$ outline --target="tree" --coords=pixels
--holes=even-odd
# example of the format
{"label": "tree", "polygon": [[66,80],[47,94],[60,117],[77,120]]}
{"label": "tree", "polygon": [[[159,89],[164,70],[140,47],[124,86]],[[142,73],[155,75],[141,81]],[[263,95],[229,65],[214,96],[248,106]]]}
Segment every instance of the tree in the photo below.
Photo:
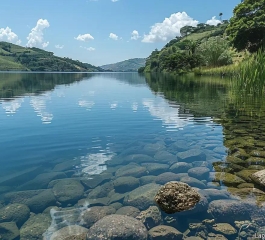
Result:
{"label": "tree", "polygon": [[192,33],[195,28],[191,26],[185,26],[180,29],[180,33],[182,37],[186,37],[188,34]]}
{"label": "tree", "polygon": [[220,20],[222,23],[222,19],[223,13],[219,13]]}
{"label": "tree", "polygon": [[210,38],[199,46],[197,52],[202,56],[203,60],[202,62],[206,65],[216,67],[231,64],[232,62],[232,55],[230,49],[229,42],[225,39],[219,36],[215,37]]}
{"label": "tree", "polygon": [[251,52],[255,52],[261,47],[262,47],[265,42],[265,0],[245,0],[236,6],[233,12],[234,16],[232,17],[228,26],[226,32],[235,48],[240,51],[241,50],[247,49]]}

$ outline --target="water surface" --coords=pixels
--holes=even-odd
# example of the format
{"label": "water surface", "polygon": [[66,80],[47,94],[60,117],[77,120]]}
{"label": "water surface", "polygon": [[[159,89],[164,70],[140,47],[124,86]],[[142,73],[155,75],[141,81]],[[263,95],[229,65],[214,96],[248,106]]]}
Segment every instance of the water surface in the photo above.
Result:
{"label": "water surface", "polygon": [[[30,211],[47,220],[41,227],[43,233],[31,233],[28,224],[32,218],[23,220],[21,224],[17,222],[21,239],[34,238],[41,239],[44,232],[47,240],[55,232],[64,226],[76,224],[89,228],[89,224],[84,224],[78,217],[82,216],[82,212],[97,206],[108,206],[118,208],[129,205],[130,193],[147,184],[154,188],[172,180],[182,181],[200,190],[205,201],[195,212],[179,215],[169,215],[162,213],[161,220],[157,225],[163,224],[174,227],[183,234],[183,239],[188,236],[199,236],[203,239],[211,239],[222,236],[226,239],[235,239],[239,235],[244,240],[261,230],[265,220],[255,212],[263,213],[261,209],[255,209],[265,201],[265,194],[261,186],[254,185],[250,175],[265,168],[265,139],[262,133],[264,129],[265,110],[262,97],[256,98],[235,94],[227,79],[197,78],[190,76],[180,77],[149,75],[145,76],[134,73],[0,73],[0,154],[0,211],[10,204],[19,203],[29,207]],[[221,199],[233,199],[241,203],[247,200],[253,210],[254,216],[226,216],[234,221],[227,221],[235,232],[217,228],[213,225],[208,226],[202,222],[206,219],[214,219],[214,224],[223,222],[214,209],[216,201]],[[115,181],[128,176],[136,178],[136,185],[127,191],[115,189]],[[139,206],[132,201],[133,206],[144,212],[150,205],[155,205],[152,198],[149,205]],[[175,167],[177,162],[186,162],[189,166],[183,171]],[[92,186],[88,183],[90,178],[96,179],[102,175],[103,180]],[[40,195],[43,200],[41,206],[37,207],[33,204]],[[58,196],[57,189],[62,184],[64,197]],[[81,191],[67,192],[67,184]],[[196,167],[205,169],[203,175],[196,174]],[[58,211],[67,219],[56,218]],[[250,222],[235,223],[238,219]],[[69,206],[74,213],[67,214]],[[110,184],[109,191],[105,190],[106,184]],[[50,212],[49,207],[55,207]],[[195,174],[191,172],[195,167]]]}

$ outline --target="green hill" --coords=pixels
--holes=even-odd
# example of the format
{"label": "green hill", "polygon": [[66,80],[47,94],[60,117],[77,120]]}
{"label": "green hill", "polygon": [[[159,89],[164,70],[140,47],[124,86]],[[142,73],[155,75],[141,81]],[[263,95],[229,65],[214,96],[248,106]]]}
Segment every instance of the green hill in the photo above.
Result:
{"label": "green hill", "polygon": [[160,51],[156,49],[151,54],[146,60],[146,65],[138,70],[140,72],[177,72],[179,73],[188,71],[193,68],[198,66],[198,64],[201,60],[196,51],[202,43],[206,41],[211,38],[223,36],[223,35],[228,24],[228,21],[224,21],[223,24],[219,24],[216,26],[205,24],[198,24],[197,27],[186,26],[181,29],[181,37],[177,37],[168,42]]}
{"label": "green hill", "polygon": [[4,42],[0,42],[0,71],[47,71],[54,72],[52,71],[67,72],[102,72],[105,70],[87,63],[83,63],[77,60],[73,60],[69,58],[63,58],[55,56],[53,52],[49,52],[35,47],[31,48],[27,48],[23,47],[10,43]]}
{"label": "green hill", "polygon": [[109,64],[101,66],[100,67],[106,70],[110,70],[116,72],[137,72],[138,69],[144,66],[145,66],[146,59],[144,58],[133,58],[135,59],[130,59],[120,62],[115,63],[113,64]]}

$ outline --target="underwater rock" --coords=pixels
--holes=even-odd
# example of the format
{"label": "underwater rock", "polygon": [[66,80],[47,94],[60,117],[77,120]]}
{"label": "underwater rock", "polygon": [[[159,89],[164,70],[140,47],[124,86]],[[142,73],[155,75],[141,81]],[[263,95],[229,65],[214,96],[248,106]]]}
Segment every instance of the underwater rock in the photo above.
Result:
{"label": "underwater rock", "polygon": [[130,192],[126,195],[123,202],[125,206],[133,206],[141,210],[144,210],[148,208],[149,206],[154,205],[155,205],[154,198],[161,186],[161,185],[160,185],[152,183],[141,186]]}
{"label": "underwater rock", "polygon": [[27,182],[19,187],[18,190],[28,190],[43,189],[47,188],[48,185],[52,180],[59,179],[67,178],[66,174],[62,172],[51,172],[47,173],[43,173],[39,175],[33,179]]}
{"label": "underwater rock", "polygon": [[199,149],[191,149],[189,150],[188,150],[184,152],[179,152],[177,155],[178,159],[181,161],[186,162],[201,161],[205,161],[206,159],[206,154]]}
{"label": "underwater rock", "polygon": [[140,166],[136,164],[128,164],[128,165],[120,167],[116,172],[115,176],[118,177],[126,176],[130,176],[138,178],[143,176],[147,174],[147,171],[145,167]]}
{"label": "underwater rock", "polygon": [[64,161],[54,166],[53,171],[56,172],[64,172],[66,171],[75,169],[75,165],[76,166],[80,164],[80,160],[67,160],[69,161]]}
{"label": "underwater rock", "polygon": [[24,224],[24,222],[28,219],[30,214],[30,210],[26,205],[22,204],[15,203],[6,206],[0,209],[0,223],[5,222],[12,222],[12,221],[16,223],[18,227],[19,227]]}
{"label": "underwater rock", "polygon": [[92,189],[96,187],[100,184],[103,184],[112,178],[114,176],[110,173],[102,173],[98,175],[90,176],[87,178],[81,178],[81,182],[86,188],[90,188]]}
{"label": "underwater rock", "polygon": [[217,223],[212,226],[212,230],[217,233],[219,233],[225,236],[229,236],[234,235],[237,233],[236,229],[234,227],[227,223]]}
{"label": "underwater rock", "polygon": [[252,181],[250,177],[250,176],[256,172],[258,171],[256,170],[250,170],[246,169],[235,173],[235,175],[236,175],[247,182],[250,182],[251,184]]}
{"label": "underwater rock", "polygon": [[116,190],[113,190],[109,192],[108,197],[110,198],[109,203],[119,202],[123,202],[123,200],[126,195],[126,193],[118,193],[114,191]]}
{"label": "underwater rock", "polygon": [[143,149],[143,152],[151,156],[153,156],[159,151],[161,151],[165,149],[166,148],[164,144],[160,143],[148,143],[150,144],[146,144]]}
{"label": "underwater rock", "polygon": [[245,181],[239,177],[235,175],[229,173],[221,172],[214,172],[216,173],[211,173],[210,176],[212,180],[213,181],[221,183],[219,182],[221,182],[227,186],[235,186],[235,187],[242,183],[245,183]]}
{"label": "underwater rock", "polygon": [[129,240],[133,239],[142,240],[147,240],[148,236],[148,232],[143,223],[142,223],[136,219],[128,216],[122,215],[115,214],[107,216],[106,216],[100,220],[95,223],[88,231],[87,236],[87,240],[104,240],[102,239],[109,240],[116,239]]}
{"label": "underwater rock", "polygon": [[136,217],[140,214],[140,210],[137,208],[130,206],[124,206],[126,207],[121,207],[121,208],[117,210],[116,214],[120,215],[124,215],[128,216],[136,218],[134,217]]}
{"label": "underwater rock", "polygon": [[179,162],[174,164],[170,167],[170,171],[174,173],[187,173],[190,168],[192,168],[192,164],[184,162]]}
{"label": "underwater rock", "polygon": [[147,170],[149,174],[154,175],[158,175],[167,171],[169,167],[170,166],[166,164],[154,163],[143,163],[142,166],[146,167]]}
{"label": "underwater rock", "polygon": [[198,192],[196,191],[187,184],[180,182],[174,182],[174,181],[166,184],[160,188],[155,197],[155,200],[159,207],[165,212],[169,214],[184,211],[191,209],[199,202],[201,198]]}
{"label": "underwater rock", "polygon": [[209,233],[207,237],[207,240],[228,240],[225,236],[221,235],[222,234]]}
{"label": "underwater rock", "polygon": [[111,190],[112,191],[114,188],[113,184],[112,182],[108,182],[106,183],[98,186],[90,192],[89,193],[87,198],[93,199],[107,197]]}
{"label": "underwater rock", "polygon": [[195,167],[188,170],[188,175],[191,177],[195,178],[199,180],[208,179],[209,177],[209,175],[210,169],[206,167]]}
{"label": "underwater rock", "polygon": [[225,190],[209,189],[202,189],[204,190],[199,190],[199,193],[205,197],[206,197],[208,201],[210,201],[222,199],[228,199],[230,197],[229,193]]}
{"label": "underwater rock", "polygon": [[202,189],[206,188],[206,185],[201,181],[197,179],[192,177],[186,176],[187,177],[182,177],[180,180],[180,181],[185,183],[191,186],[192,187],[196,187]]}
{"label": "underwater rock", "polygon": [[72,226],[67,226],[59,230],[52,234],[49,240],[86,240],[86,235],[88,231],[89,230],[85,228],[77,225],[70,225]]}
{"label": "underwater rock", "polygon": [[263,187],[265,187],[265,170],[260,170],[262,171],[259,171],[251,175],[250,178],[257,184]]}
{"label": "underwater rock", "polygon": [[80,206],[84,206],[85,204],[89,203],[89,206],[104,206],[109,205],[110,199],[111,198],[105,197],[104,198],[88,199],[90,198],[81,199],[78,201],[78,205]]}
{"label": "underwater rock", "polygon": [[140,183],[139,179],[138,179],[134,177],[120,177],[113,181],[114,188],[117,193],[124,193],[130,191],[131,191],[136,188],[139,187]]}
{"label": "underwater rock", "polygon": [[[168,183],[166,182],[174,181],[178,181],[184,176],[181,174],[177,174],[170,172],[167,172],[163,173],[159,175],[155,178],[155,182],[162,185]],[[189,174],[185,174],[186,176]]]}
{"label": "underwater rock", "polygon": [[122,204],[118,202],[115,202],[109,205],[110,206],[116,209],[117,210],[123,207],[123,204]]}
{"label": "underwater rock", "polygon": [[210,203],[208,208],[208,212],[215,218],[216,222],[221,222],[221,223],[225,222],[233,224],[235,221],[250,220],[250,211],[254,211],[252,210],[255,209],[255,205],[251,204],[250,203],[236,200],[227,199],[225,200],[215,200]]}
{"label": "underwater rock", "polygon": [[80,224],[84,227],[89,228],[95,223],[102,218],[108,215],[114,214],[116,211],[117,210],[110,206],[98,206],[100,207],[94,206],[96,207],[91,207],[91,208],[84,211],[80,214]]}
{"label": "underwater rock", "polygon": [[217,182],[209,182],[205,185],[207,185],[207,188],[216,189],[220,189],[221,188],[219,183]]}
{"label": "underwater rock", "polygon": [[138,164],[146,162],[153,162],[153,158],[147,155],[143,154],[134,154],[126,156],[122,159],[126,162],[129,163],[134,163]]}
{"label": "underwater rock", "polygon": [[182,152],[188,150],[189,146],[189,143],[187,141],[183,140],[177,140],[177,141],[173,143],[169,146],[169,150],[170,149],[176,152]]}
{"label": "underwater rock", "polygon": [[38,239],[42,239],[42,236],[44,233],[49,227],[51,223],[51,218],[49,215],[45,214],[38,214],[30,217],[23,225],[20,230],[20,238],[21,240]]}
{"label": "underwater rock", "polygon": [[158,151],[154,156],[155,161],[164,162],[164,163],[168,162],[166,163],[173,162],[177,162],[178,158],[177,160],[177,156],[173,155],[173,154],[166,151]]}
{"label": "underwater rock", "polygon": [[149,230],[149,236],[150,240],[170,240],[172,239],[177,240],[181,240],[183,236],[183,234],[176,229],[170,226],[163,225],[159,225]]}
{"label": "underwater rock", "polygon": [[52,190],[54,194],[54,195],[59,202],[64,205],[76,203],[79,199],[83,197],[84,193],[84,188],[80,181],[75,179],[61,179],[63,180],[58,180],[58,182],[53,186]]}
{"label": "underwater rock", "polygon": [[31,190],[25,191],[11,192],[4,195],[5,202],[8,203],[19,203],[24,204],[28,206],[32,212],[36,213],[40,213],[49,206],[54,205],[55,205],[56,201],[56,200],[53,193],[50,189],[43,189],[39,190]]}
{"label": "underwater rock", "polygon": [[140,178],[140,185],[145,185],[151,183],[155,181],[156,176],[152,175],[146,175],[148,176],[144,176]]}
{"label": "underwater rock", "polygon": [[161,225],[163,222],[162,216],[160,211],[158,207],[156,206],[151,206],[146,210],[141,212],[136,218],[137,219],[142,222],[147,227],[145,228],[150,229],[158,225]]}
{"label": "underwater rock", "polygon": [[19,230],[15,222],[3,222],[5,223],[0,223],[0,239],[3,240],[13,240],[18,239],[18,238],[20,234]]}

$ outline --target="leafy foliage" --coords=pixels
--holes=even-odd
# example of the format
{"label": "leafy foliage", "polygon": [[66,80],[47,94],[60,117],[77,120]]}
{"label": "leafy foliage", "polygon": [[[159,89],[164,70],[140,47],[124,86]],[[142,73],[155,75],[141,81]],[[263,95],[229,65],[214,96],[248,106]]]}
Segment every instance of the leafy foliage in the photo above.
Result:
{"label": "leafy foliage", "polygon": [[15,70],[38,71],[54,71],[63,72],[61,71],[68,72],[90,72],[94,71],[95,72],[104,71],[102,68],[93,66],[93,65],[87,63],[83,63],[77,60],[73,60],[69,58],[63,58],[54,56],[53,52],[49,52],[44,50],[33,47],[34,48],[25,48],[20,46],[5,42],[0,42],[0,70]]}
{"label": "leafy foliage", "polygon": [[198,51],[203,57],[202,58],[204,62],[202,63],[207,66],[216,67],[231,64],[232,62],[232,54],[230,50],[229,42],[224,38],[219,36],[220,37],[212,37],[205,41],[199,46]]}
{"label": "leafy foliage", "polygon": [[233,12],[234,16],[232,17],[228,26],[226,30],[227,35],[229,35],[231,41],[236,49],[240,51],[240,50],[247,49],[251,52],[256,52],[265,42],[265,0],[245,0],[236,6]]}
{"label": "leafy foliage", "polygon": [[[208,54],[208,58],[207,60],[203,51],[203,45],[205,49],[207,44],[208,39],[213,43],[214,43],[213,39],[217,39],[210,36],[223,36],[227,23],[225,24],[221,24],[218,26],[211,26],[207,24],[200,24],[196,27],[186,26],[181,29],[181,33],[184,37],[178,37],[175,39],[173,39],[162,48],[161,51],[156,50],[152,52],[150,56],[147,58],[145,67],[143,72],[170,72],[183,73],[191,71],[194,68],[202,65],[206,65],[209,61],[210,57],[210,48]],[[217,65],[225,65],[231,62],[229,47],[227,41],[221,41],[221,40],[215,43],[217,44],[222,43],[220,47],[211,44],[212,50],[217,52],[219,54],[215,63]],[[142,67],[139,72],[143,71]]]}

